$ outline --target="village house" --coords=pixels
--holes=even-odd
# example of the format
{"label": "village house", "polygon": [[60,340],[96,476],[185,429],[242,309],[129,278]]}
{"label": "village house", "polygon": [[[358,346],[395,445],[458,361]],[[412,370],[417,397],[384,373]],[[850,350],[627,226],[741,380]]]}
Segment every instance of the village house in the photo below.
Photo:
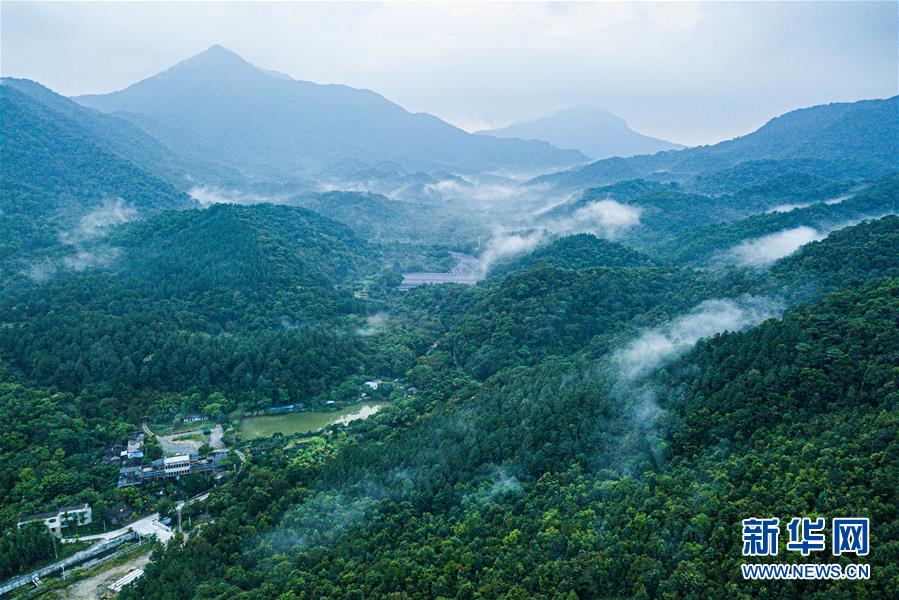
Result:
{"label": "village house", "polygon": [[53,535],[61,536],[63,529],[72,526],[77,526],[86,525],[92,523],[92,510],[90,504],[84,504],[64,507],[56,511],[29,515],[24,517],[18,522],[17,527],[20,528],[29,523],[38,522],[42,522]]}

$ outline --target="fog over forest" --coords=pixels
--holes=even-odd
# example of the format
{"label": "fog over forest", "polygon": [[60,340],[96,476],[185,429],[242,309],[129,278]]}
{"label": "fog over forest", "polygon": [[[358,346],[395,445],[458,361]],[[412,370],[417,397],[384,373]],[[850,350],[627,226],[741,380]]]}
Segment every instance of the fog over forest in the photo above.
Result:
{"label": "fog over forest", "polygon": [[0,595],[13,598],[102,597],[125,599],[538,598],[886,598],[896,586],[899,465],[899,124],[895,3],[23,3],[3,1],[0,96]]}

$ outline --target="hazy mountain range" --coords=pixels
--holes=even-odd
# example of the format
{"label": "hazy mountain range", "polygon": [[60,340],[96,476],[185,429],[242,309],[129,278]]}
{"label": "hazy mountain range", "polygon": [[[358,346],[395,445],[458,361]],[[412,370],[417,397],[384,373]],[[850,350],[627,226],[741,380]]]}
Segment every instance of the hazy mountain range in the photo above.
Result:
{"label": "hazy mountain range", "polygon": [[514,123],[505,127],[477,132],[495,137],[546,141],[560,148],[572,148],[577,149],[594,159],[602,159],[616,156],[625,157],[642,154],[652,154],[664,150],[682,149],[684,146],[638,133],[631,129],[626,121],[606,109],[592,106],[579,106],[557,111],[553,115],[530,121]]}
{"label": "hazy mountain range", "polygon": [[577,150],[560,150],[545,142],[498,139],[472,135],[427,113],[411,113],[374,92],[340,85],[321,85],[260,69],[219,45],[116,93],[76,97],[78,103],[128,119],[185,157],[198,157],[234,169],[251,179],[278,179],[312,176],[352,160],[364,166],[391,160],[409,171],[434,171],[451,170],[464,173],[503,171],[533,173],[586,162],[586,158]]}
{"label": "hazy mountain range", "polygon": [[[749,163],[763,161],[769,174],[797,171],[822,176],[876,178],[899,169],[899,139],[896,132],[899,119],[899,95],[891,98],[822,105],[795,110],[772,119],[755,132],[713,145],[627,158],[614,158],[597,161],[574,169],[537,178],[534,182],[572,188],[586,188],[641,177],[670,181],[691,180],[698,175],[716,173]],[[761,165],[753,164],[751,170],[756,171]]]}

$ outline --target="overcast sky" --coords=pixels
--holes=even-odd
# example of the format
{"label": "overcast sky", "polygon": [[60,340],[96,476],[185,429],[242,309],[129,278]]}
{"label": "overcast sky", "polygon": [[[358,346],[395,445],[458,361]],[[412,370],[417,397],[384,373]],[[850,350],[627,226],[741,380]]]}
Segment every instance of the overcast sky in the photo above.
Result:
{"label": "overcast sky", "polygon": [[66,95],[112,91],[147,77],[218,42],[259,66],[284,72],[295,78],[372,89],[412,111],[430,112],[469,130],[538,117],[575,104],[606,106],[641,132],[687,144],[713,143],[752,131],[773,116],[804,105],[897,95],[897,2],[584,4],[406,3],[69,3],[7,2],[0,3],[0,69],[3,75],[32,78]]}

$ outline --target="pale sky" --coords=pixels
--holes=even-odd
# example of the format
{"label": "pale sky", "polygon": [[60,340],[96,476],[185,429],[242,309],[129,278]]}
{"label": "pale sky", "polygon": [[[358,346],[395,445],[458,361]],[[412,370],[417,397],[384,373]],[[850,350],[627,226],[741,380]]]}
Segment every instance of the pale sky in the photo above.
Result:
{"label": "pale sky", "polygon": [[31,78],[65,95],[114,91],[219,43],[261,67],[284,72],[295,78],[372,89],[413,112],[430,112],[469,131],[550,114],[558,109],[583,104],[608,107],[640,132],[687,144],[713,143],[752,131],[770,118],[794,108],[830,102],[897,95],[897,2],[755,3],[240,3],[10,2],[0,1],[0,71],[2,75]]}

